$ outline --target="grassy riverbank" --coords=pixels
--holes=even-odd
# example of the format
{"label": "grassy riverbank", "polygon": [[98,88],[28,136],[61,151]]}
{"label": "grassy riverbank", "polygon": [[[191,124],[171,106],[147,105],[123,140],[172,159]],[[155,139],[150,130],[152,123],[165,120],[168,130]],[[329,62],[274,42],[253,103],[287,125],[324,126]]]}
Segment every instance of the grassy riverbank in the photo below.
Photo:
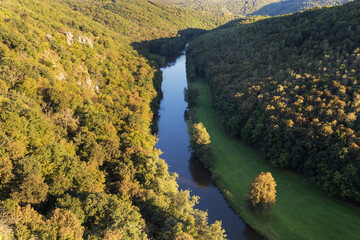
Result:
{"label": "grassy riverbank", "polygon": [[[237,213],[248,223],[261,234],[270,239],[343,239],[359,239],[360,233],[360,208],[329,197],[317,187],[306,182],[304,178],[292,172],[275,169],[264,161],[260,153],[239,140],[229,136],[221,126],[219,119],[211,105],[210,88],[202,81],[198,80],[190,85],[199,89],[200,95],[196,107],[190,110],[196,114],[198,121],[203,122],[211,137],[214,154],[213,160],[213,171],[216,177],[219,187],[224,193]],[[277,204],[268,216],[254,215],[247,207],[245,200],[246,189],[249,184],[261,171],[271,171],[277,183]]]}

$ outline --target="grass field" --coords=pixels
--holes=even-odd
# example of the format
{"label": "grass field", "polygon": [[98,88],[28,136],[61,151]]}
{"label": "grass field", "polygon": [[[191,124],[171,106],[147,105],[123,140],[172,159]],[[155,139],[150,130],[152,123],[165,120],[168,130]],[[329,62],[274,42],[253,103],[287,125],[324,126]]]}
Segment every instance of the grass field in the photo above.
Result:
{"label": "grass field", "polygon": [[[203,122],[211,137],[214,154],[213,163],[213,170],[219,187],[224,193],[237,213],[249,224],[262,235],[270,239],[282,239],[289,240],[298,239],[351,240],[360,239],[360,208],[356,206],[329,197],[318,187],[307,182],[305,178],[293,172],[275,169],[265,162],[259,152],[240,141],[228,135],[221,126],[219,119],[211,105],[211,99],[209,87],[200,79],[190,85],[199,89],[200,95],[196,106],[191,111],[196,114],[198,121]],[[245,196],[247,187],[261,171],[270,171],[277,182],[277,200],[276,205],[268,215],[256,215],[249,210],[245,201]]]}

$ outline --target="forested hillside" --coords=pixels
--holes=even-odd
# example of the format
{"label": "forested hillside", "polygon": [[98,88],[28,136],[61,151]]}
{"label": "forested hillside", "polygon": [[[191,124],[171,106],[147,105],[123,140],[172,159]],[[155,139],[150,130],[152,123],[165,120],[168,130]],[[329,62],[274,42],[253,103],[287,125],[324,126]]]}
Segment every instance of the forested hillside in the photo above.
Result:
{"label": "forested hillside", "polygon": [[238,136],[261,149],[268,161],[276,167],[294,170],[300,172],[308,179],[322,187],[328,194],[360,203],[360,90],[359,86],[360,40],[360,0],[337,7],[317,9],[287,16],[262,20],[257,22],[213,31],[203,35],[192,42],[188,49],[187,70],[190,80],[200,77],[205,79],[211,87],[213,106],[219,114],[226,129],[233,135]]}
{"label": "forested hillside", "polygon": [[273,16],[287,14],[306,10],[312,8],[324,6],[332,6],[342,4],[350,1],[352,0],[316,0],[318,1],[310,0],[284,0],[286,1],[281,1],[263,6],[263,7],[258,10],[251,13],[251,15],[266,15]]}
{"label": "forested hillside", "polygon": [[149,128],[153,116],[149,104],[156,95],[153,84],[155,69],[133,49],[130,43],[147,39],[175,36],[178,30],[190,27],[210,28],[215,26],[217,20],[211,15],[204,15],[171,7],[165,7],[146,1],[129,0],[125,1],[65,0],[6,0],[0,2],[0,223],[0,239],[7,239],[223,239],[223,231],[219,222],[208,226],[206,213],[193,209],[198,199],[190,196],[189,191],[179,191],[174,174],[170,174],[164,161],[159,158],[159,150],[154,148],[156,140]]}
{"label": "forested hillside", "polygon": [[220,25],[231,19],[217,14],[196,12],[191,10],[158,4],[151,1],[139,0],[115,0],[111,1],[107,0],[64,0],[61,2],[68,4],[75,12],[80,12],[97,22],[120,34],[126,43],[134,41],[152,40],[177,35],[179,30],[197,27],[195,28],[208,29]]}
{"label": "forested hillside", "polygon": [[206,12],[210,12],[227,15],[245,16],[263,7],[263,6],[281,1],[282,0],[252,0],[248,1],[244,0],[211,0],[207,1],[193,0],[153,0],[155,1],[164,4],[186,8],[197,9],[195,10]]}
{"label": "forested hillside", "polygon": [[199,0],[154,0],[154,1],[165,4],[193,9],[204,12],[209,12],[226,15],[244,16],[249,15],[268,15],[272,16],[296,12],[304,10],[315,7],[330,5],[335,5],[344,3],[350,0],[284,0],[209,0],[205,1]]}

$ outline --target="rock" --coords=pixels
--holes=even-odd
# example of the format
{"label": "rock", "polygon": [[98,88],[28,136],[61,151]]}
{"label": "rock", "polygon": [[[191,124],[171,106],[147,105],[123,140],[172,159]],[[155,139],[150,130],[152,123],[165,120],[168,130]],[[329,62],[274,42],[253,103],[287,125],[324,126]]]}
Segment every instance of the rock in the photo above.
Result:
{"label": "rock", "polygon": [[50,40],[52,40],[53,36],[51,34],[47,34],[44,36]]}
{"label": "rock", "polygon": [[88,77],[85,79],[85,82],[88,88],[91,88],[92,84],[92,80]]}
{"label": "rock", "polygon": [[93,47],[93,43],[91,39],[85,36],[79,36],[78,38],[78,42],[82,44],[88,44],[92,47]]}
{"label": "rock", "polygon": [[99,88],[100,87],[96,86],[94,88],[95,93],[99,94]]}
{"label": "rock", "polygon": [[66,76],[67,76],[65,72],[62,72],[57,75],[55,77],[56,80],[61,81],[66,80]]}
{"label": "rock", "polygon": [[66,32],[65,34],[67,38],[67,41],[68,45],[71,45],[73,42],[74,35],[70,32]]}

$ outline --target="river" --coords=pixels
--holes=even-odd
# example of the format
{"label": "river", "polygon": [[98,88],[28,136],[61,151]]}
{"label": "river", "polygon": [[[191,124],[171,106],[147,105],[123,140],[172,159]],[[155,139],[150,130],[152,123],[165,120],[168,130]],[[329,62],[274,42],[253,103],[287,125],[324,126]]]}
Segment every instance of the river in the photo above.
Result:
{"label": "river", "polygon": [[159,111],[160,117],[158,124],[159,129],[158,134],[159,140],[156,146],[164,153],[160,156],[166,161],[169,166],[169,171],[178,173],[179,177],[177,179],[180,189],[186,190],[190,190],[192,194],[200,197],[199,203],[197,208],[208,212],[209,223],[213,223],[216,220],[221,220],[223,228],[225,229],[228,239],[233,240],[258,240],[262,238],[238,216],[234,212],[229,206],[224,198],[211,179],[210,173],[195,159],[191,159],[191,151],[189,147],[190,138],[188,132],[186,123],[184,119],[184,114],[187,104],[184,100],[183,90],[187,87],[186,71],[185,66],[185,52],[175,60],[168,63],[166,67],[162,68],[163,74],[163,81],[162,85],[163,97]]}

